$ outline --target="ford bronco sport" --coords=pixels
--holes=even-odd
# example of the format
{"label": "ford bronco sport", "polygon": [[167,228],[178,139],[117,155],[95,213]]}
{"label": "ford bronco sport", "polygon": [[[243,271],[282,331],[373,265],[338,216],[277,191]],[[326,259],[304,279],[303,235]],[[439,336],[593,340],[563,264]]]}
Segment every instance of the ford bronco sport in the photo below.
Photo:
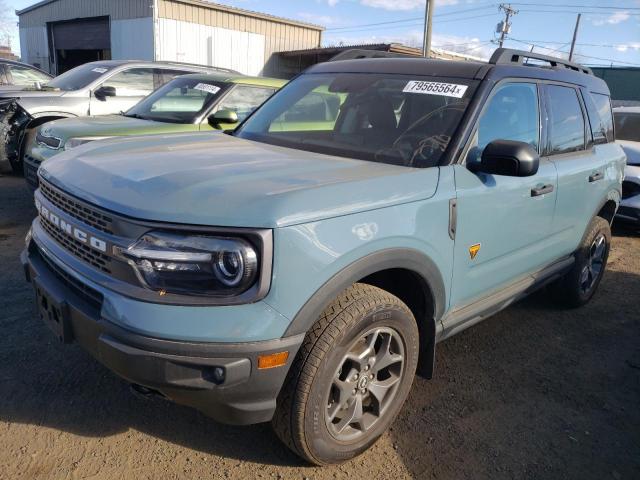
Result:
{"label": "ford bronco sport", "polygon": [[316,465],[346,461],[367,449],[389,427],[407,397],[415,373],[432,377],[436,343],[465,329],[545,284],[556,299],[572,308],[586,303],[594,294],[603,275],[610,246],[610,224],[620,200],[625,156],[614,140],[608,86],[581,66],[552,58],[520,52],[498,49],[489,63],[406,59],[364,59],[323,63],[308,69],[269,99],[233,132],[184,134],[94,142],[57,155],[39,168],[40,186],[35,198],[38,212],[22,256],[28,278],[34,286],[40,315],[62,342],[77,341],[107,367],[141,389],[196,408],[222,422],[241,424],[271,421],[278,436],[297,454]]}

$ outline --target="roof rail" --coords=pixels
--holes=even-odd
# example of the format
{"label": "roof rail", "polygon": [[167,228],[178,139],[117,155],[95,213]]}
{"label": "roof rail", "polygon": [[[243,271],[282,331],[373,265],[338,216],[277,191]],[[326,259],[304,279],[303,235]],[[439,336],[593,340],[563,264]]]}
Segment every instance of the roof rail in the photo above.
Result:
{"label": "roof rail", "polygon": [[530,52],[519,50],[503,48],[497,48],[494,52],[489,61],[490,64],[501,65],[512,64],[523,65],[527,65],[527,59],[537,60],[549,63],[549,66],[554,69],[563,68],[590,75],[593,75],[591,69],[576,63],[556,57]]}

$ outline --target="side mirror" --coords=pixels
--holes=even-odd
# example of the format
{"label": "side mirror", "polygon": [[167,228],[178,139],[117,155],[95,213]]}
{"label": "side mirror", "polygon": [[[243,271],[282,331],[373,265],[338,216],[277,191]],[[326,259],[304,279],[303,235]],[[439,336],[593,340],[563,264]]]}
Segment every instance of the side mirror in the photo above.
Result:
{"label": "side mirror", "polygon": [[215,129],[220,129],[220,126],[224,124],[233,124],[238,123],[239,120],[236,112],[232,110],[220,110],[208,116],[208,122],[211,127]]}
{"label": "side mirror", "polygon": [[105,101],[106,97],[115,97],[116,95],[116,88],[112,86],[101,86],[101,87],[94,91],[94,95],[97,99]]}
{"label": "side mirror", "polygon": [[475,173],[479,172],[483,173],[506,176],[521,177],[533,176],[537,173],[539,166],[539,156],[535,149],[529,144],[524,142],[505,140],[495,140],[487,145],[483,150],[480,162],[469,163],[468,168]]}

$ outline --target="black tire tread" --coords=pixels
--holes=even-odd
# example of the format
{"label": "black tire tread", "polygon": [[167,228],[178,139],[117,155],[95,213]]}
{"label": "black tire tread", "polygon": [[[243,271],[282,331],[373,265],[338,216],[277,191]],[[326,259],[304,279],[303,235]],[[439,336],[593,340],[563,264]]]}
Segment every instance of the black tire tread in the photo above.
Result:
{"label": "black tire tread", "polygon": [[356,283],[344,291],[326,308],[307,334],[290,369],[288,376],[278,398],[278,406],[272,421],[273,428],[277,436],[292,450],[308,462],[318,465],[326,464],[313,456],[306,443],[303,426],[305,414],[305,407],[315,375],[324,357],[331,349],[340,333],[356,321],[359,316],[370,309],[382,306],[402,309],[413,319],[413,314],[403,302],[393,295],[386,291],[371,285]]}

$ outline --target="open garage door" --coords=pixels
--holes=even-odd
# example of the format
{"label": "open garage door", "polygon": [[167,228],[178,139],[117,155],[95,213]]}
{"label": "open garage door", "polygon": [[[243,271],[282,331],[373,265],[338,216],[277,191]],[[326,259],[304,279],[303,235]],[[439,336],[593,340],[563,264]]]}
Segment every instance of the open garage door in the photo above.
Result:
{"label": "open garage door", "polygon": [[69,21],[49,23],[49,31],[54,61],[57,74],[60,74],[77,66],[91,61],[111,59],[111,49],[109,16],[80,19]]}

